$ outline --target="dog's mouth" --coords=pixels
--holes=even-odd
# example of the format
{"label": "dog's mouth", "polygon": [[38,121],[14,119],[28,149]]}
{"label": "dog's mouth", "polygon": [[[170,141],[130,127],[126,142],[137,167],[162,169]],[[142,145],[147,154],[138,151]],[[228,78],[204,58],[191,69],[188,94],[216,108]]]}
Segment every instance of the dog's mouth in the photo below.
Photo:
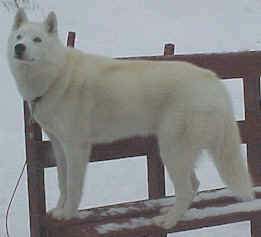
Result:
{"label": "dog's mouth", "polygon": [[29,58],[20,57],[15,55],[14,58],[20,62],[25,63],[30,63],[35,61],[35,59],[34,58],[28,59]]}

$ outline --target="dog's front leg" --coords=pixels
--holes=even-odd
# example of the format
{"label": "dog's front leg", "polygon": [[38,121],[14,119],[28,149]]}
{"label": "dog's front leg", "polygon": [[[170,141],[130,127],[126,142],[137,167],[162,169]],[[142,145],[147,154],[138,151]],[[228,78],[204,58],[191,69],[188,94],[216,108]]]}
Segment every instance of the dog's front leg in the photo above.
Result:
{"label": "dog's front leg", "polygon": [[90,146],[82,146],[74,144],[64,144],[64,149],[66,161],[66,199],[63,208],[58,212],[56,212],[54,217],[58,219],[69,219],[79,217],[78,212],[78,207],[80,203],[84,181],[85,174],[87,164],[89,160],[90,152]]}
{"label": "dog's front leg", "polygon": [[63,148],[61,144],[57,138],[53,135],[49,133],[47,133],[47,134],[51,141],[54,152],[55,157],[57,165],[57,174],[59,186],[60,196],[58,201],[56,207],[50,210],[49,213],[54,216],[56,215],[55,213],[60,211],[64,206],[66,198],[66,188],[67,190],[66,183],[66,161]]}

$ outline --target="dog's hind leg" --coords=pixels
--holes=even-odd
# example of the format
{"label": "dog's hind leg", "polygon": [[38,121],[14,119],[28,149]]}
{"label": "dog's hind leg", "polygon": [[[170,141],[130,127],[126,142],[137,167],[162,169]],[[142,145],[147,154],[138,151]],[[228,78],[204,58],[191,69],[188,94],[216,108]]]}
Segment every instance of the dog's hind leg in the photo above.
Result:
{"label": "dog's hind leg", "polygon": [[168,229],[175,226],[177,222],[181,219],[186,211],[190,206],[193,199],[198,188],[199,183],[194,172],[195,163],[197,159],[199,152],[191,142],[189,134],[184,127],[182,116],[182,114],[175,114],[175,115],[166,117],[159,130],[158,137],[161,158],[167,169],[175,188],[176,198],[175,206],[168,208],[163,208],[161,211],[161,215],[153,218],[154,223],[166,229]]}
{"label": "dog's hind leg", "polygon": [[197,152],[185,149],[184,147],[171,149],[171,151],[164,151],[161,146],[161,155],[165,165],[167,169],[171,179],[174,184],[176,196],[176,201],[174,207],[163,208],[161,211],[161,215],[153,218],[153,222],[158,225],[166,229],[169,229],[175,226],[177,223],[183,216],[186,211],[190,206],[192,201],[195,196],[199,183],[195,177],[193,169],[192,159],[197,155]]}

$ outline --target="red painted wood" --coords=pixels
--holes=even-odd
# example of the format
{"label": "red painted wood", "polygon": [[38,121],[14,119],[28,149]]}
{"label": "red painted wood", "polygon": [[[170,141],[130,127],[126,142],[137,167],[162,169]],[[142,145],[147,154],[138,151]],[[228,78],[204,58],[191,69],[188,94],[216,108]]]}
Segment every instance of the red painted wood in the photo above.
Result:
{"label": "red painted wood", "polygon": [[30,231],[31,237],[46,237],[47,235],[46,231],[41,225],[41,220],[40,218],[46,214],[45,194],[44,183],[44,169],[39,166],[41,160],[37,159],[39,158],[35,149],[34,141],[38,141],[38,142],[42,140],[42,133],[40,128],[35,121],[31,119],[29,108],[27,102],[24,102],[24,109],[25,131],[26,154],[27,164],[27,177],[29,200]]}
{"label": "red painted wood", "polygon": [[261,51],[245,51],[247,52],[226,53],[204,54],[191,54],[183,55],[167,56],[169,57],[163,56],[151,56],[129,57],[121,57],[117,59],[130,60],[146,60],[167,61],[184,61],[192,63],[201,67],[209,69],[213,71],[218,74],[221,78],[225,79],[238,78],[242,78],[246,75],[255,74],[260,74],[261,62]]}
{"label": "red painted wood", "polygon": [[70,47],[74,47],[75,46],[76,34],[75,32],[68,32],[67,42],[67,46]]}
{"label": "red painted wood", "polygon": [[[96,228],[102,225],[110,223],[114,223],[118,224],[127,223],[132,219],[142,217],[150,219],[159,213],[161,207],[166,206],[158,201],[152,205],[150,200],[146,200],[144,201],[140,201],[129,203],[120,204],[97,208],[89,209],[90,213],[89,216],[83,219],[77,219],[66,221],[55,221],[48,217],[43,220],[44,226],[52,231],[62,230],[63,236],[69,236],[69,233],[73,233],[77,236],[87,237],[88,236],[99,236],[96,230]],[[167,231],[169,233],[200,228],[210,226],[222,225],[236,222],[248,220],[261,214],[261,207],[253,212],[235,210],[234,214],[229,213],[218,216],[212,216],[212,215],[198,219],[190,220],[181,222],[174,228]],[[107,237],[116,236],[142,236],[150,233],[149,237],[153,234],[166,234],[161,229],[151,224],[147,226],[142,225],[138,228],[132,229],[112,231],[101,236]],[[193,202],[191,208],[195,208],[200,209],[208,207],[226,207],[227,205],[240,203],[236,198],[224,195],[223,197],[209,198],[202,200]],[[218,188],[218,190],[206,191],[201,192],[201,194],[217,193],[223,190]],[[261,198],[261,192],[256,193],[257,198]],[[128,209],[124,214],[123,210],[125,210]],[[166,205],[171,207],[171,204]],[[258,226],[258,223],[254,224]]]}
{"label": "red painted wood", "polygon": [[261,235],[261,213],[257,214],[251,221],[251,237],[260,237]]}
{"label": "red painted wood", "polygon": [[175,45],[171,43],[167,43],[169,44],[165,44],[164,49],[164,56],[173,56],[175,52]]}

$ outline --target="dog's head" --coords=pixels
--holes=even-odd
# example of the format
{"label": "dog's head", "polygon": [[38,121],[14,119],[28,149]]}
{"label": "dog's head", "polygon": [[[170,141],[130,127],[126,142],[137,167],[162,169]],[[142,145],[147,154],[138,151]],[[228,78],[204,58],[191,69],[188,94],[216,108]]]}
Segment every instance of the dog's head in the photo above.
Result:
{"label": "dog's head", "polygon": [[53,12],[50,13],[43,23],[35,23],[29,22],[27,17],[23,9],[18,9],[17,13],[15,17],[13,27],[9,39],[9,47],[8,51],[9,57],[13,58],[18,63],[32,63],[38,60],[47,60],[47,51],[48,53],[48,57],[50,57],[50,52],[57,43],[59,41],[57,31],[57,21],[55,13]]}
{"label": "dog's head", "polygon": [[57,75],[61,70],[64,65],[65,59],[65,51],[63,45],[59,39],[57,31],[57,19],[54,12],[50,12],[46,19],[42,22],[30,22],[27,17],[23,9],[18,9],[8,41],[8,48],[7,53],[10,69],[15,78],[18,85],[18,88],[23,97],[27,99],[31,99],[44,93]]}

